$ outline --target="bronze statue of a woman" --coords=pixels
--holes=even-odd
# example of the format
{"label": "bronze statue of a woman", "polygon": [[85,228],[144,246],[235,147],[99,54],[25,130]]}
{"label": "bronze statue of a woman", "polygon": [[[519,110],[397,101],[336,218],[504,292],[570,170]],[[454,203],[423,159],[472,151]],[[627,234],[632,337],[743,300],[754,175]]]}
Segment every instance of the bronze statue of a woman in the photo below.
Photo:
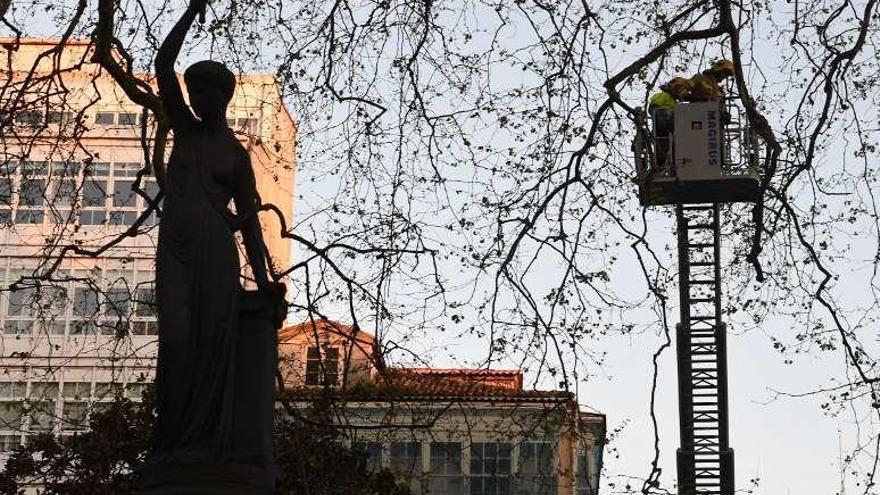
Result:
{"label": "bronze statue of a woman", "polygon": [[216,465],[228,462],[233,455],[235,420],[236,353],[242,298],[240,264],[232,219],[226,205],[233,199],[248,259],[259,290],[268,294],[276,291],[268,279],[262,236],[256,213],[259,204],[249,155],[226,124],[226,110],[235,90],[236,78],[223,64],[212,61],[196,62],[184,72],[190,107],[184,101],[174,65],[186,35],[196,16],[203,10],[207,0],[193,0],[160,47],[155,64],[160,95],[173,132],[173,141],[164,188],[165,198],[159,232],[157,260],[157,288],[159,349],[156,381],[157,415],[148,465]]}

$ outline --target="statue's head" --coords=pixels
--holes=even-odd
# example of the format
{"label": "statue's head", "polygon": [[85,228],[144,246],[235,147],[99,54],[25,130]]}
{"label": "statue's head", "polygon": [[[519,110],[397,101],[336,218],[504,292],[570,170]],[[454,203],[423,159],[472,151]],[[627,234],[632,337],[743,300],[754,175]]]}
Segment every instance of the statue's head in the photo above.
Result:
{"label": "statue's head", "polygon": [[190,104],[197,116],[204,122],[210,122],[224,120],[227,106],[233,95],[236,82],[234,74],[221,63],[209,60],[205,60],[196,63],[187,68],[184,74],[184,78],[189,96]]}

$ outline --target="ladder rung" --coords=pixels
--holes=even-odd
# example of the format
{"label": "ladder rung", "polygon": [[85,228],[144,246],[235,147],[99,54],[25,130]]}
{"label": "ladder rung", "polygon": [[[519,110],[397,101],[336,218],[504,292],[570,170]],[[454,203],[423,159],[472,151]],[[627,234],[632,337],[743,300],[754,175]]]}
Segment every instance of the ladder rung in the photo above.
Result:
{"label": "ladder rung", "polygon": [[688,283],[694,285],[707,285],[714,284],[717,282],[714,280],[699,280],[693,279],[695,280],[688,280]]}
{"label": "ladder rung", "polygon": [[714,302],[715,298],[714,297],[711,297],[707,298],[691,298],[690,301],[692,303],[713,302]]}
{"label": "ladder rung", "polygon": [[714,266],[715,264],[714,262],[706,261],[693,261],[689,263],[692,266]]}
{"label": "ladder rung", "polygon": [[708,223],[701,223],[699,224],[688,224],[687,228],[691,230],[703,229],[714,228],[715,226],[714,224]]}
{"label": "ladder rung", "polygon": [[700,248],[715,247],[715,243],[714,242],[712,243],[691,243],[687,244],[688,249],[689,248]]}

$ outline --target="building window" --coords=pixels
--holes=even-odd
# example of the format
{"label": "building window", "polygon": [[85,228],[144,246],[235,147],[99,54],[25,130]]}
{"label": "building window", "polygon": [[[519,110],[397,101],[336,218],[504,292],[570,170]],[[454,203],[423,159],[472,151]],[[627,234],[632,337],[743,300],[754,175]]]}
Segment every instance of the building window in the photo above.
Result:
{"label": "building window", "polygon": [[338,372],[339,350],[335,347],[326,347],[322,349],[318,347],[311,347],[307,349],[306,372],[305,383],[309,386],[316,386],[321,385],[334,386],[338,385]]}
{"label": "building window", "polygon": [[52,216],[51,221],[57,224],[67,224],[75,219],[71,216],[72,209],[76,203],[78,192],[79,192],[75,178],[62,178],[59,180],[55,181],[53,199],[51,207]]}
{"label": "building window", "polygon": [[[576,452],[576,495],[593,495],[597,492],[598,486],[593,484],[591,475],[593,468],[590,457],[594,456],[598,459],[598,456],[601,455],[601,448],[589,450],[579,448]],[[595,461],[594,465],[598,465],[598,460]]]}
{"label": "building window", "polygon": [[74,287],[73,292],[73,316],[70,326],[70,335],[77,335],[89,333],[94,330],[93,323],[98,311],[99,302],[97,290],[91,287]]}
{"label": "building window", "polygon": [[83,401],[87,401],[91,396],[91,382],[64,382],[62,390],[64,399],[66,400]]}
{"label": "building window", "polygon": [[[132,225],[148,205],[147,201],[132,189],[141,166],[137,163],[110,163],[88,163],[66,162],[50,163],[43,161],[25,161],[18,164],[6,164],[0,178],[0,224],[43,224],[46,220],[57,225],[66,225],[78,222],[82,225],[92,226],[108,224],[122,226]],[[159,190],[157,183],[149,177],[143,177],[139,188],[151,198],[157,198]],[[143,223],[148,226],[157,225],[159,215],[153,214]]]}
{"label": "building window", "polygon": [[135,401],[140,401],[145,391],[147,390],[148,384],[143,382],[133,382],[126,385],[124,394],[127,399]]}
{"label": "building window", "polygon": [[55,407],[56,401],[37,401],[35,402],[29,402],[29,413],[30,419],[29,432],[47,432],[53,430],[57,419]]}
{"label": "building window", "polygon": [[496,443],[471,443],[470,472],[469,482],[471,495],[511,495],[511,445],[507,443]]}
{"label": "building window", "polygon": [[[136,213],[134,209],[136,205],[136,194],[133,188],[134,184],[134,180],[116,180],[113,182],[112,211],[110,219],[110,224],[125,225],[133,224]],[[114,222],[114,214],[123,213],[132,215],[130,220],[126,217],[124,221]]]}
{"label": "building window", "polygon": [[23,407],[23,403],[20,398],[19,400],[4,400],[0,401],[0,428],[11,430],[20,430],[22,426],[22,421],[24,412]]}
{"label": "building window", "polygon": [[95,398],[99,400],[113,400],[114,398],[123,396],[124,392],[123,385],[117,382],[104,382],[100,383],[95,383]]}
{"label": "building window", "polygon": [[38,293],[36,287],[25,287],[17,290],[8,292],[8,299],[7,316],[12,316],[16,317],[25,316],[30,316],[35,305],[36,305]]}
{"label": "building window", "polygon": [[[6,303],[7,303],[5,319],[3,327],[3,333],[10,335],[21,335],[30,333],[34,320],[33,316],[35,308],[39,306],[37,288],[31,286],[21,288],[15,291],[10,291],[5,293]],[[18,280],[20,276],[29,275],[26,272],[14,270],[10,275],[10,283]]]}
{"label": "building window", "polygon": [[118,114],[118,124],[122,126],[133,126],[138,125],[139,121],[139,114],[132,112],[122,112]]}
{"label": "building window", "polygon": [[104,223],[106,216],[105,210],[107,196],[107,181],[98,179],[91,177],[87,177],[83,185],[82,192],[82,200],[81,221],[82,225],[100,225]]}
{"label": "building window", "polygon": [[99,125],[111,125],[115,124],[115,112],[97,112],[95,118],[95,123]]}
{"label": "building window", "polygon": [[17,434],[5,434],[0,436],[0,452],[8,452],[16,450],[21,444],[21,435]]}
{"label": "building window", "polygon": [[554,452],[553,445],[549,442],[524,442],[519,446],[518,472],[515,495],[557,495],[558,479],[554,465]]}
{"label": "building window", "polygon": [[[158,197],[160,190],[157,182],[153,180],[142,182],[141,187],[146,195],[152,200],[154,200]],[[157,211],[153,211],[149,218],[145,219],[144,225],[157,225],[159,220]],[[142,205],[138,213],[139,215],[149,207],[149,202],[142,198],[140,198]],[[161,209],[162,203],[160,200],[157,206]]]}
{"label": "building window", "polygon": [[73,315],[86,318],[92,318],[97,314],[98,306],[98,294],[97,290],[91,287],[74,287],[73,310]]}
{"label": "building window", "polygon": [[390,466],[396,473],[405,475],[410,478],[415,478],[421,475],[422,471],[421,450],[421,444],[417,442],[395,442],[390,444],[390,448],[389,452],[390,458]]}
{"label": "building window", "polygon": [[41,125],[43,121],[42,113],[37,110],[23,110],[25,111],[20,111],[15,114],[15,119],[16,123],[21,124],[27,126],[35,127]]}
{"label": "building window", "polygon": [[256,134],[258,131],[259,123],[258,119],[250,117],[245,118],[237,118],[237,126],[241,131],[252,134]]}
{"label": "building window", "polygon": [[352,442],[352,449],[364,455],[366,463],[366,470],[369,472],[376,473],[382,470],[382,445],[374,442]]}
{"label": "building window", "polygon": [[26,387],[26,382],[0,382],[0,399],[10,400],[13,399],[21,400],[25,397]]}
{"label": "building window", "polygon": [[74,121],[74,113],[70,111],[49,111],[47,114],[47,123],[50,124],[64,125]]}
{"label": "building window", "polygon": [[460,442],[435,442],[430,444],[430,487],[429,494],[434,495],[460,495],[464,493],[464,480],[461,463],[462,457],[462,447]]}
{"label": "building window", "polygon": [[12,179],[8,177],[0,177],[0,223],[5,224],[11,223],[12,199]]}
{"label": "building window", "polygon": [[70,401],[66,400],[63,404],[61,419],[62,429],[65,431],[82,431],[86,429],[88,425],[87,420],[88,406],[88,402],[82,401]]}
{"label": "building window", "polygon": [[68,295],[66,287],[55,285],[50,285],[47,281],[45,285],[38,287],[38,305],[40,312],[37,323],[38,329],[42,334],[63,335],[65,331],[66,310],[68,305]]}
{"label": "building window", "polygon": [[57,382],[36,382],[31,384],[31,389],[28,402],[28,411],[30,419],[29,431],[34,432],[43,432],[53,430],[58,417],[56,413],[56,404],[59,394],[59,386]]}
{"label": "building window", "polygon": [[39,224],[43,223],[44,213],[44,203],[46,192],[46,179],[40,178],[28,178],[22,177],[19,192],[19,206],[15,218],[15,222],[21,224]]}
{"label": "building window", "polygon": [[[138,216],[138,202],[143,200],[133,189],[138,172],[141,167],[139,163],[114,163],[112,168],[113,174],[113,188],[109,225],[133,225]],[[138,186],[142,191],[149,181],[145,181]]]}
{"label": "building window", "polygon": [[422,447],[420,443],[416,442],[395,442],[390,444],[389,452],[390,468],[399,478],[407,482],[414,493],[421,493],[420,486],[420,479],[422,475]]}
{"label": "building window", "polygon": [[26,382],[0,382],[0,429],[9,430],[20,430],[22,425],[22,420],[24,411],[22,402],[25,396],[26,386]]}
{"label": "building window", "polygon": [[132,322],[132,333],[136,335],[156,335],[157,331],[156,325],[157,309],[154,289],[152,283],[145,282],[136,288],[135,297],[135,321]]}

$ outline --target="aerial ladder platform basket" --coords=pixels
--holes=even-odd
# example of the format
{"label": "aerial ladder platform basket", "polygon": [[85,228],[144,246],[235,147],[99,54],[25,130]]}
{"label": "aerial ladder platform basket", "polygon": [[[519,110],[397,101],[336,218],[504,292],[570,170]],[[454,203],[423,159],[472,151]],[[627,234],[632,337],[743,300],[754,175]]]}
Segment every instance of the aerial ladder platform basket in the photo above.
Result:
{"label": "aerial ladder platform basket", "polygon": [[646,134],[644,128],[638,127],[633,146],[640,202],[644,206],[683,204],[757,202],[760,191],[759,141],[745,121],[738,106],[717,101],[676,104],[671,135],[659,137]]}

